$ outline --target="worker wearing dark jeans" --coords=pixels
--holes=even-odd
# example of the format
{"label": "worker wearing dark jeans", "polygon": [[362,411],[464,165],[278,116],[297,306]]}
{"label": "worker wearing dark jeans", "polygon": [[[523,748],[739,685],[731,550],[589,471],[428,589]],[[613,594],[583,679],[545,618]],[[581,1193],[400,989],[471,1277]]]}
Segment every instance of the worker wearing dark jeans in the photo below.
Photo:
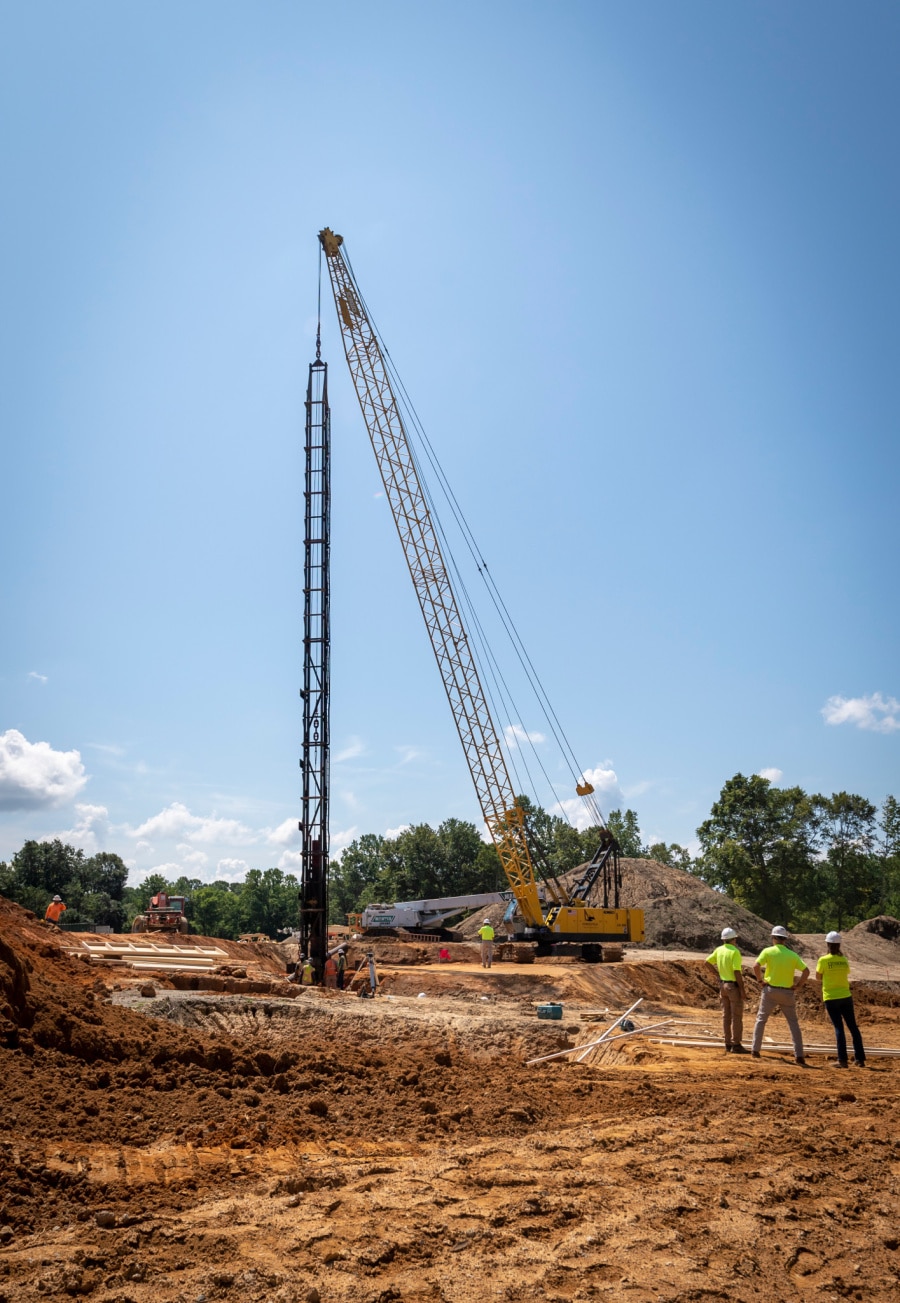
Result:
{"label": "worker wearing dark jeans", "polygon": [[66,905],[62,902],[61,898],[57,893],[48,905],[45,914],[45,920],[46,920],[58,926],[60,918],[66,910]]}
{"label": "worker wearing dark jeans", "polygon": [[742,1044],[743,1024],[743,1010],[745,992],[741,967],[742,958],[740,952],[733,942],[737,934],[732,928],[726,927],[721,934],[722,944],[708,956],[706,962],[717,969],[719,980],[719,993],[723,1009],[723,1029],[726,1053],[747,1054]]}
{"label": "worker wearing dark jeans", "polygon": [[343,947],[338,950],[336,959],[337,967],[337,989],[342,990],[344,989],[346,966],[346,954]]}
{"label": "worker wearing dark jeans", "polygon": [[848,1068],[848,1055],[844,1024],[850,1032],[854,1051],[854,1060],[857,1066],[865,1067],[865,1052],[860,1031],[856,1022],[849,982],[850,965],[848,960],[841,950],[842,935],[838,932],[829,932],[826,938],[829,953],[817,960],[816,979],[821,985],[825,1010],[833,1024],[836,1040],[838,1067]]}

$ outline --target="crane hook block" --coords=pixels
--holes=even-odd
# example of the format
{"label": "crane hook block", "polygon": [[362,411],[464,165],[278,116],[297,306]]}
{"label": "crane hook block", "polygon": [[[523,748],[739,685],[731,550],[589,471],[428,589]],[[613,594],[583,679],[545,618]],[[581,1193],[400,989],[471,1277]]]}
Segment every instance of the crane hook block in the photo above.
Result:
{"label": "crane hook block", "polygon": [[327,257],[333,257],[337,255],[339,249],[343,242],[343,237],[326,227],[319,234],[320,243]]}
{"label": "crane hook block", "polygon": [[576,785],[576,793],[580,796],[586,796],[592,794],[595,789],[588,781],[582,785]]}

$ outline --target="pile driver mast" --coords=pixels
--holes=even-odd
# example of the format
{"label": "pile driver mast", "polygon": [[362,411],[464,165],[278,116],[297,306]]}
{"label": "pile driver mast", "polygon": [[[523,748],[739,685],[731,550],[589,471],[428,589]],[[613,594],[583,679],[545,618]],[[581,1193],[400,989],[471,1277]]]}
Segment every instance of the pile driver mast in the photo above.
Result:
{"label": "pile driver mast", "polygon": [[[525,934],[545,945],[555,940],[586,943],[598,952],[600,941],[641,940],[644,934],[641,911],[618,909],[618,846],[609,832],[582,881],[578,898],[566,893],[554,877],[548,883],[552,903],[546,914],[540,896],[522,808],[516,800],[498,733],[493,722],[382,351],[342,247],[343,238],[326,227],[319,235],[328,270],[348,365],[462,746],[486,823],[525,924]],[[602,876],[606,894],[611,883],[615,890],[614,908],[588,906],[585,893]],[[583,795],[594,790],[586,783],[577,790]]]}
{"label": "pile driver mast", "polygon": [[304,666],[301,696],[303,702],[302,781],[300,925],[301,953],[310,958],[320,978],[327,955],[327,880],[329,857],[328,810],[329,805],[330,573],[330,411],[328,401],[327,364],[321,360],[318,337],[315,361],[310,364],[306,403],[304,505]]}

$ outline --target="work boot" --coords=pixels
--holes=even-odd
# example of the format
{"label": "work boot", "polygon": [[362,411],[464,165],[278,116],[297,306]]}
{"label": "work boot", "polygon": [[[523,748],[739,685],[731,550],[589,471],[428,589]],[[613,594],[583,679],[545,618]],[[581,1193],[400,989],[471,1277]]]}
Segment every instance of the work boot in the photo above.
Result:
{"label": "work boot", "polygon": [[855,1061],[855,1066],[859,1068],[864,1068],[867,1066],[865,1061]]}
{"label": "work boot", "polygon": [[731,1047],[731,1052],[734,1054],[739,1054],[744,1055],[750,1052],[741,1044],[736,1044]]}
{"label": "work boot", "polygon": [[809,1066],[805,1057],[795,1058],[795,1065],[803,1067],[807,1067]]}
{"label": "work boot", "polygon": [[846,1061],[841,1061],[836,1061],[835,1066],[840,1069],[848,1069],[850,1064]]}
{"label": "work boot", "polygon": [[751,1052],[751,1056],[756,1059],[760,1059],[761,1055],[760,1051],[752,1050]]}

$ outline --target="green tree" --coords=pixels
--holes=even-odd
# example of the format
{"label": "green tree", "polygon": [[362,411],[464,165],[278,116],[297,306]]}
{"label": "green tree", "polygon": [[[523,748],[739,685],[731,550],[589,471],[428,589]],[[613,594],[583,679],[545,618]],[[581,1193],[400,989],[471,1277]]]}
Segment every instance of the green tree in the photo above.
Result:
{"label": "green tree", "polygon": [[87,859],[82,851],[55,839],[47,842],[28,840],[5,868],[3,879],[5,895],[42,916],[53,895],[60,894],[67,905],[66,922],[90,922],[104,923],[114,927],[120,926],[124,915],[122,903],[128,868],[118,855],[103,851]]}
{"label": "green tree", "polygon": [[758,774],[748,778],[739,773],[726,782],[708,818],[697,830],[703,854],[691,871],[765,919],[791,924],[815,903],[816,871],[815,845],[817,824],[812,802],[799,787],[779,789]]}
{"label": "green tree", "polygon": [[329,867],[329,922],[345,923],[347,914],[358,910],[366,895],[370,901],[379,898],[374,892],[376,883],[381,879],[386,867],[385,847],[386,839],[378,834],[364,834],[346,847],[339,860],[332,861]]}
{"label": "green tree", "polygon": [[606,822],[619,844],[622,857],[633,858],[642,858],[647,856],[648,848],[642,843],[638,817],[634,810],[628,809],[623,813],[618,809],[610,812]]}
{"label": "green tree", "polygon": [[118,854],[102,851],[92,856],[81,864],[81,877],[86,892],[106,894],[113,901],[121,902],[128,875],[128,867]]}
{"label": "green tree", "polygon": [[285,875],[279,868],[271,868],[264,871],[252,870],[248,872],[239,897],[242,931],[265,933],[272,938],[276,938],[280,927],[294,926],[297,919],[297,901],[299,885],[294,875]]}
{"label": "green tree", "polygon": [[[221,881],[198,887],[192,895],[192,920],[195,930],[202,935],[236,940],[242,931],[241,900],[242,884],[233,884]],[[296,919],[296,897],[294,903]]]}
{"label": "green tree", "polygon": [[882,805],[879,827],[878,850],[880,862],[882,912],[900,917],[900,802],[892,795],[888,795]]}
{"label": "green tree", "polygon": [[817,796],[814,800],[821,846],[825,851],[825,859],[819,871],[825,902],[831,905],[836,926],[840,930],[848,922],[857,922],[871,914],[879,901],[880,865],[874,853],[876,844],[876,806],[861,796],[840,792],[829,797]]}
{"label": "green tree", "polygon": [[676,843],[668,844],[662,842],[651,845],[649,849],[649,857],[660,863],[681,869],[687,872],[692,872],[692,862],[689,850]]}

